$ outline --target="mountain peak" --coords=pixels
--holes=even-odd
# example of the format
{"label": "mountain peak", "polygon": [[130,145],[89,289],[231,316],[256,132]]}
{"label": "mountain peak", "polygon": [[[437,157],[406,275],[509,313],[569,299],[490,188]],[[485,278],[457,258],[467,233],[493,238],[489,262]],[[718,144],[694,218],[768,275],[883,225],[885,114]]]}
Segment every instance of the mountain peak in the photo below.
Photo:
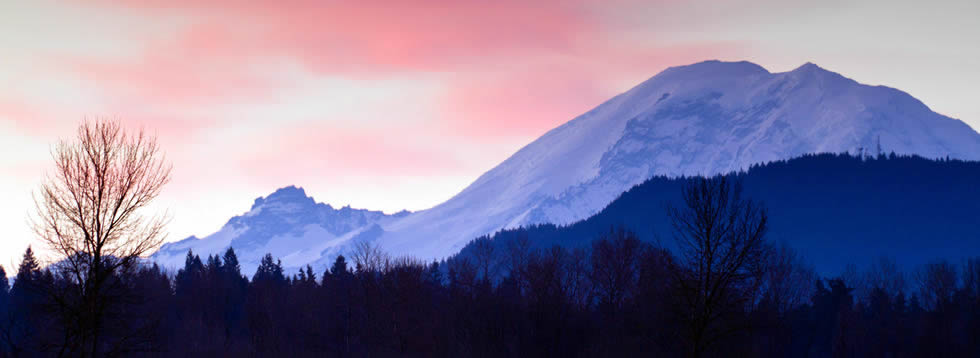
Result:
{"label": "mountain peak", "polygon": [[757,64],[747,61],[730,61],[708,60],[688,65],[671,67],[661,73],[675,75],[682,74],[686,77],[690,76],[700,78],[709,78],[729,76],[739,76],[769,74],[769,71]]}
{"label": "mountain peak", "polygon": [[791,71],[791,73],[835,73],[825,69],[811,62],[807,62],[802,65]]}
{"label": "mountain peak", "polygon": [[789,72],[772,73],[751,62],[726,62],[714,60],[670,68],[551,131],[523,148],[446,202],[420,212],[386,215],[382,212],[342,208],[338,210],[324,204],[317,204],[300,188],[290,185],[256,201],[252,211],[232,219],[221,230],[203,239],[165,246],[154,258],[179,266],[189,248],[200,254],[215,253],[229,246],[235,247],[243,264],[256,265],[266,252],[282,258],[288,268],[312,263],[326,265],[331,258],[362,239],[375,240],[392,254],[414,256],[428,260],[448,257],[472,239],[504,229],[546,223],[565,225],[592,216],[627,190],[653,176],[711,175],[741,170],[753,165],[813,153],[846,152],[880,143],[887,152],[976,160],[980,157],[980,136],[964,123],[931,112],[926,106],[898,90],[866,86],[809,62]]}
{"label": "mountain peak", "polygon": [[820,69],[821,67],[812,62],[808,62],[810,61],[807,62],[797,68],[815,68]]}
{"label": "mountain peak", "polygon": [[298,187],[294,185],[290,185],[285,187],[277,189],[276,191],[272,193],[269,197],[284,196],[290,196],[288,197],[299,196],[306,197],[305,191],[302,187]]}
{"label": "mountain peak", "polygon": [[815,83],[820,83],[824,85],[841,86],[845,86],[849,84],[858,85],[856,82],[836,72],[831,71],[821,67],[811,62],[806,62],[806,63],[784,74],[798,79],[802,81],[811,81]]}
{"label": "mountain peak", "polygon": [[252,208],[252,210],[266,203],[273,202],[305,202],[314,203],[313,198],[309,197],[303,188],[292,185],[281,188],[277,189],[277,190],[265,197],[256,198]]}

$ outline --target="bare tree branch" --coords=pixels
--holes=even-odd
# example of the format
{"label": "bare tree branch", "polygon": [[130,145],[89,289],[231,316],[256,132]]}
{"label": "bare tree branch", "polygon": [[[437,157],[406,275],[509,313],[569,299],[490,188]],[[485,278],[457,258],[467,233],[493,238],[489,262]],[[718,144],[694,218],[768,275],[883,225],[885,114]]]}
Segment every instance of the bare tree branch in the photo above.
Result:
{"label": "bare tree branch", "polygon": [[[132,267],[138,260],[159,246],[165,238],[166,215],[145,216],[144,211],[170,180],[171,167],[165,160],[154,138],[146,136],[142,131],[132,134],[125,132],[118,121],[98,120],[82,122],[74,141],[62,140],[51,153],[56,166],[54,172],[48,175],[34,198],[36,211],[32,221],[33,232],[59,257],[59,268],[64,277],[72,281],[75,292],[64,293],[80,298],[78,305],[65,308],[82,328],[81,347],[73,347],[96,356],[100,350],[99,333],[102,317],[111,297],[107,292],[107,282],[121,271]],[[69,306],[75,300],[55,300]]]}
{"label": "bare tree branch", "polygon": [[760,287],[770,247],[765,241],[768,220],[766,210],[752,202],[741,197],[741,187],[739,183],[731,183],[727,177],[721,176],[712,178],[696,178],[682,190],[683,207],[668,206],[668,215],[673,225],[675,240],[678,246],[679,259],[672,269],[684,310],[684,319],[690,323],[691,356],[701,356],[711,344],[731,332],[721,325],[725,317],[744,310],[752,303]]}

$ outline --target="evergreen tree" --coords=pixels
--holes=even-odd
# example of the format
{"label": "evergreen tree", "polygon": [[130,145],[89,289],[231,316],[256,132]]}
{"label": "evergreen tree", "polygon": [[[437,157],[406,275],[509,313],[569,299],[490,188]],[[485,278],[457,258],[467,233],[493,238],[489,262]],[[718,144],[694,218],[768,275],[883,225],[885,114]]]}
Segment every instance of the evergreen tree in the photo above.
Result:
{"label": "evergreen tree", "polygon": [[4,338],[10,350],[14,356],[24,353],[31,355],[37,354],[42,341],[41,327],[49,318],[49,313],[45,306],[48,303],[42,290],[46,287],[45,283],[53,281],[49,270],[47,280],[30,246],[28,247],[18,268],[13,286],[10,292],[9,321],[4,323]]}
{"label": "evergreen tree", "polygon": [[437,287],[443,285],[443,279],[441,270],[439,264],[439,262],[434,260],[428,267],[427,278],[428,283]]}
{"label": "evergreen tree", "polygon": [[314,273],[311,265],[307,265],[306,268],[305,274],[306,278],[306,282],[310,284],[315,284],[316,282],[316,277],[315,273]]}
{"label": "evergreen tree", "polygon": [[223,270],[223,266],[221,258],[217,255],[209,255],[207,261],[206,267],[208,272],[212,272],[216,273]]}
{"label": "evergreen tree", "polygon": [[203,264],[199,256],[195,255],[192,250],[188,250],[187,254],[185,258],[185,263],[184,267],[177,272],[183,271],[189,273],[196,272],[203,268]]}
{"label": "evergreen tree", "polygon": [[5,298],[8,293],[10,289],[9,282],[7,275],[4,268],[0,265],[0,296]]}
{"label": "evergreen tree", "polygon": [[246,277],[241,274],[241,270],[238,258],[233,248],[229,247],[222,257],[223,264],[221,268],[221,274],[216,285],[217,287],[221,288],[221,306],[219,309],[223,310],[224,314],[223,318],[225,326],[225,339],[230,341],[234,336],[243,334],[245,328],[242,323],[244,310],[244,304],[246,297],[248,286],[248,281]]}
{"label": "evergreen tree", "polygon": [[175,277],[175,289],[178,296],[185,295],[189,295],[191,290],[200,282],[203,277],[204,270],[204,266],[199,256],[193,254],[192,250],[188,250],[184,267],[178,271]]}
{"label": "evergreen tree", "polygon": [[13,288],[13,291],[21,291],[25,289],[36,289],[42,274],[39,264],[35,257],[31,247],[28,247],[25,252],[17,272]]}
{"label": "evergreen tree", "polygon": [[223,256],[224,266],[225,271],[232,273],[237,276],[241,276],[241,269],[239,261],[235,252],[233,248],[230,246]]}
{"label": "evergreen tree", "polygon": [[253,277],[253,283],[264,281],[279,283],[283,283],[287,282],[281,263],[281,259],[274,262],[271,254],[266,254],[262,259]]}
{"label": "evergreen tree", "polygon": [[332,275],[337,276],[344,274],[349,273],[349,272],[345,257],[343,255],[339,255],[335,260],[335,261],[331,267],[330,271]]}
{"label": "evergreen tree", "polygon": [[[4,268],[0,265],[0,332],[7,331],[9,319],[8,317],[9,301],[9,282]],[[0,356],[4,356],[8,351],[7,347],[3,344],[3,340],[0,340]]]}

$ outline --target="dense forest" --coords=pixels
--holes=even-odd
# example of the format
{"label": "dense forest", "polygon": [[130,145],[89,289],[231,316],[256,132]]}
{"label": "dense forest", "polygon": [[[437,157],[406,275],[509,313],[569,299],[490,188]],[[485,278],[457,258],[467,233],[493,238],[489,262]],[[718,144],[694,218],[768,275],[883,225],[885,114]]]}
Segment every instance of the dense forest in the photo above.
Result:
{"label": "dense forest", "polygon": [[[9,356],[408,356],[426,357],[573,356],[919,357],[977,357],[980,353],[980,257],[959,262],[936,260],[906,272],[891,259],[869,259],[868,269],[834,277],[820,277],[803,254],[769,238],[770,209],[747,198],[738,181],[719,177],[691,180],[678,188],[680,202],[648,215],[662,215],[675,231],[673,249],[646,242],[626,228],[607,229],[584,246],[537,248],[525,235],[500,246],[488,237],[474,241],[468,253],[442,262],[425,263],[409,258],[392,258],[371,242],[359,242],[347,257],[339,256],[331,267],[320,271],[308,266],[297,272],[285,272],[279,261],[267,255],[249,280],[241,271],[233,248],[219,256],[200,257],[188,251],[185,265],[173,274],[151,263],[103,257],[100,266],[117,268],[97,286],[81,286],[70,263],[64,261],[42,268],[30,250],[24,254],[11,288],[0,272],[0,353]],[[84,287],[99,287],[97,306],[72,304],[89,294]]]}
{"label": "dense forest", "polygon": [[[829,154],[825,153],[755,165],[745,171],[727,175],[744,186],[744,195],[766,205],[770,218],[769,240],[786,245],[804,254],[820,275],[837,276],[854,269],[866,270],[872,262],[884,257],[894,261],[901,269],[911,271],[940,257],[958,262],[980,254],[980,162],[925,158],[892,154],[861,157],[847,154]],[[571,248],[589,248],[592,240],[608,231],[610,227],[624,227],[634,232],[643,241],[667,248],[674,248],[673,228],[665,212],[666,205],[680,202],[681,188],[694,178],[655,177],[629,190],[593,217],[565,226],[545,225],[501,231],[493,236],[492,241],[501,250],[517,237],[527,237],[534,248],[545,249],[555,245]],[[471,255],[473,244],[462,250],[462,256]]]}
{"label": "dense forest", "polygon": [[[445,275],[440,265],[401,260],[386,261],[380,268],[353,268],[340,256],[331,268],[319,274],[310,268],[289,276],[269,256],[249,281],[238,271],[234,250],[203,260],[189,253],[186,265],[173,276],[152,265],[141,265],[113,278],[113,307],[108,313],[103,332],[106,356],[442,356],[680,356],[689,355],[688,323],[683,304],[675,301],[668,265],[671,256],[622,232],[613,232],[593,244],[591,252],[560,248],[502,253],[500,259],[515,267],[497,284],[492,284],[475,262],[453,262]],[[703,356],[802,357],[976,357],[980,353],[976,341],[980,334],[980,259],[960,265],[939,260],[908,276],[884,261],[858,277],[817,279],[798,265],[800,258],[788,253],[767,274],[767,286],[750,301],[726,314],[715,329],[732,331],[720,337]],[[5,277],[0,282],[0,356],[68,356],[72,326],[46,291],[66,284],[52,269],[41,270],[28,251],[9,292]]]}

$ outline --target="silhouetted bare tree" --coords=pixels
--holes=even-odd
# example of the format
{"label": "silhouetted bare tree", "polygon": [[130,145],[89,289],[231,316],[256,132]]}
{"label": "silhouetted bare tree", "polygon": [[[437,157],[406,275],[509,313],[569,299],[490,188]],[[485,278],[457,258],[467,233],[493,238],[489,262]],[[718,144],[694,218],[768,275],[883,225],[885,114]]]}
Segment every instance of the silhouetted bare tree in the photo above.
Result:
{"label": "silhouetted bare tree", "polygon": [[972,258],[967,260],[964,265],[964,269],[962,275],[963,286],[968,295],[974,298],[980,299],[980,257],[976,258]]}
{"label": "silhouetted bare tree", "polygon": [[390,262],[390,258],[388,254],[381,249],[380,245],[366,240],[360,240],[355,243],[351,253],[357,271],[370,272],[383,272],[387,267]]}
{"label": "silhouetted bare tree", "polygon": [[767,305],[778,314],[783,314],[794,308],[806,303],[812,295],[812,291],[818,278],[812,268],[804,264],[801,257],[792,249],[784,245],[780,245],[773,248],[766,258],[765,269],[762,279],[762,285],[760,295],[760,304]]}
{"label": "silhouetted bare tree", "polygon": [[111,286],[120,283],[114,276],[121,271],[131,268],[143,256],[160,245],[165,237],[166,215],[144,216],[144,210],[157,196],[170,179],[171,168],[165,161],[154,138],[146,135],[141,131],[135,134],[126,133],[118,121],[99,120],[80,124],[75,141],[61,141],[53,152],[55,171],[47,177],[35,199],[36,215],[33,219],[33,230],[59,258],[58,269],[72,280],[72,285],[54,294],[56,300],[68,314],[67,320],[75,325],[76,337],[66,341],[73,353],[86,356],[102,355],[104,349],[112,349],[109,344],[102,342],[103,319],[112,304]]}
{"label": "silhouetted bare tree", "polygon": [[689,328],[688,335],[691,355],[697,357],[705,353],[707,349],[724,337],[741,329],[741,324],[726,322],[745,310],[745,305],[750,303],[757,289],[765,266],[768,249],[765,239],[768,221],[766,210],[752,202],[741,197],[741,186],[737,183],[731,183],[727,177],[708,178],[697,178],[689,182],[682,190],[683,207],[668,206],[668,214],[674,229],[679,264],[673,269],[684,316]]}
{"label": "silhouetted bare tree", "polygon": [[491,284],[496,276],[497,262],[496,248],[489,237],[482,237],[477,239],[473,243],[475,248],[474,257],[477,267],[481,276],[480,279]]}
{"label": "silhouetted bare tree", "polygon": [[940,260],[924,265],[920,270],[917,275],[920,286],[920,297],[924,306],[937,311],[944,311],[950,303],[957,288],[958,280],[958,276],[955,266],[949,262],[944,260]]}
{"label": "silhouetted bare tree", "polygon": [[640,261],[644,254],[644,246],[634,233],[622,229],[612,230],[602,238],[593,242],[591,253],[591,279],[597,290],[600,307],[610,312],[617,312],[634,293],[640,274]]}
{"label": "silhouetted bare tree", "polygon": [[[897,264],[893,258],[882,257],[872,263],[868,271],[864,280],[867,290],[881,289],[887,292],[905,292],[907,288],[907,283],[904,273],[899,269]],[[862,296],[868,296],[870,292],[862,294]]]}

